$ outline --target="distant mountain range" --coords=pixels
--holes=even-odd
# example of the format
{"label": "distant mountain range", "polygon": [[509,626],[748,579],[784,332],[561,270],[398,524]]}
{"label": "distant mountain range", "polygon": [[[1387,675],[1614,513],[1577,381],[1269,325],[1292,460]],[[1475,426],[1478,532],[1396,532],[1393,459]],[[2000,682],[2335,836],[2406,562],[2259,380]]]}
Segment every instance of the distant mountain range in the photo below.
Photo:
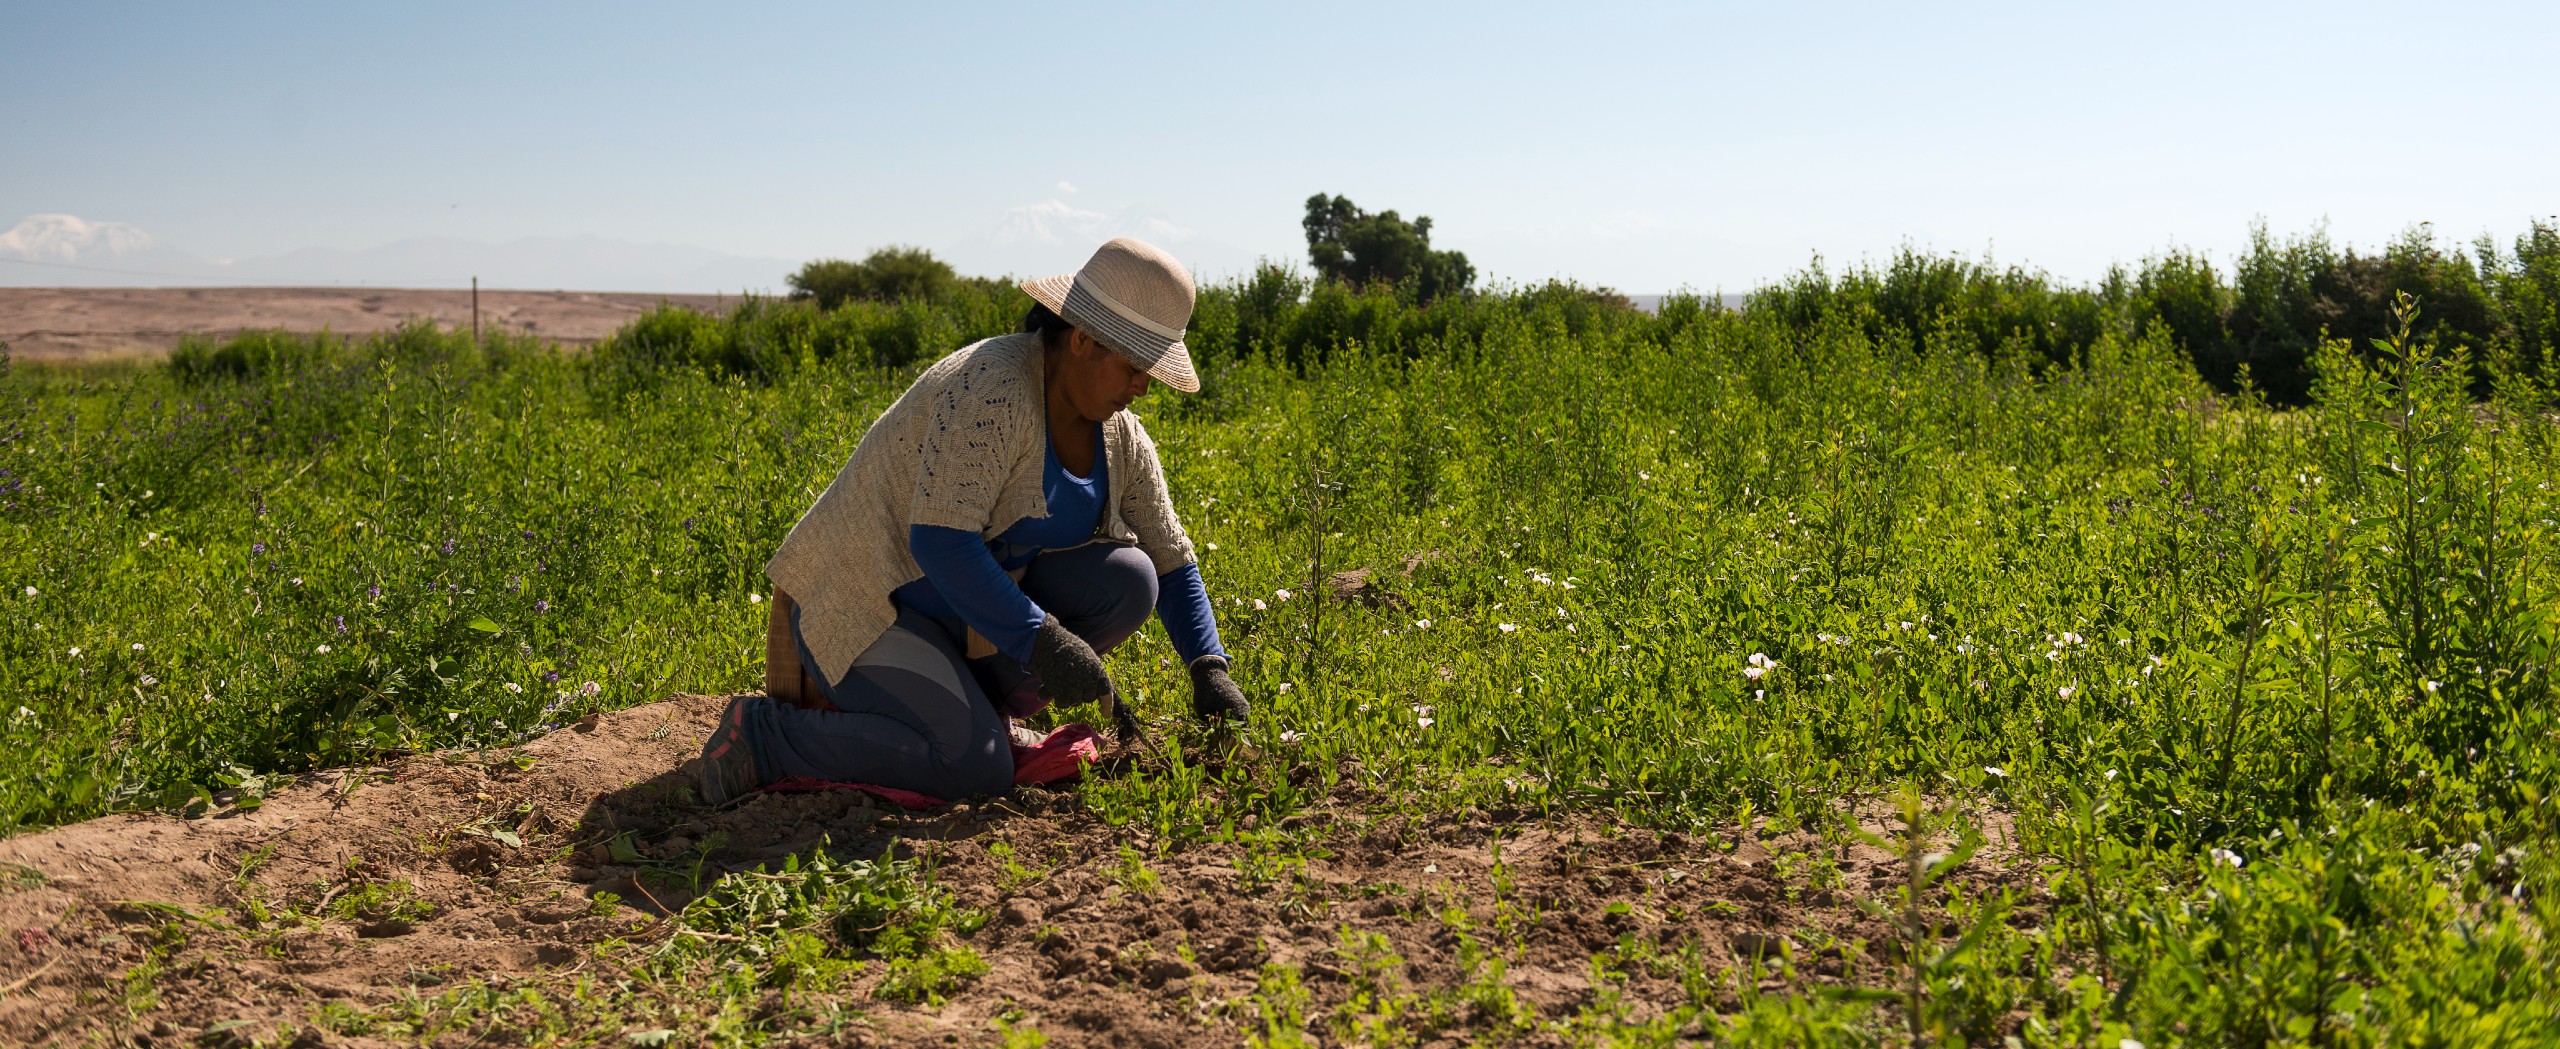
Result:
{"label": "distant mountain range", "polygon": [[935,251],[964,273],[1005,274],[1027,277],[1074,271],[1102,242],[1125,235],[1153,243],[1172,253],[1204,283],[1249,274],[1259,259],[1254,252],[1236,245],[1199,239],[1194,230],[1142,205],[1109,212],[1080,208],[1058,197],[1010,208],[997,223],[980,234],[945,245]]}
{"label": "distant mountain range", "polygon": [[484,288],[690,293],[779,291],[799,261],[745,257],[684,245],[634,243],[596,237],[532,238],[496,243],[444,238],[411,238],[361,250],[309,248],[244,260],[211,259],[158,243],[149,233],[129,224],[88,220],[65,214],[30,215],[0,236],[0,286],[96,286],[349,285],[428,288],[465,286],[476,276]]}
{"label": "distant mountain range", "polygon": [[[739,256],[687,245],[637,243],[597,237],[529,238],[500,243],[446,238],[410,238],[366,249],[307,248],[242,260],[209,258],[163,244],[143,229],[121,222],[89,220],[66,214],[35,214],[0,234],[0,287],[273,286],[358,286],[431,289],[465,287],[476,276],[482,288],[695,294],[782,291],[801,260]],[[1205,284],[1248,275],[1264,256],[1239,245],[1202,239],[1190,228],[1142,206],[1107,212],[1081,208],[1055,198],[1012,208],[983,232],[933,248],[962,273],[1026,277],[1074,271],[1105,239],[1133,235],[1172,251]],[[1661,295],[1630,295],[1642,309],[1654,309]],[[864,244],[834,254],[857,259],[874,246]],[[1739,305],[1741,295],[1726,295],[1726,305]]]}

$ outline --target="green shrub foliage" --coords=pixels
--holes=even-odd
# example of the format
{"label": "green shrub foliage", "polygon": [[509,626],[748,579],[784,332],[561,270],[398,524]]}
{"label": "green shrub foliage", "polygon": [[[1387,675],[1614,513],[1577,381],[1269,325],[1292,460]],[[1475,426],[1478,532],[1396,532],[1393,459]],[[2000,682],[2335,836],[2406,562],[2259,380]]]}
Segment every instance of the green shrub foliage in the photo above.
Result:
{"label": "green shrub foliage", "polygon": [[821,309],[831,309],[851,301],[897,302],[910,300],[937,301],[952,295],[963,283],[952,268],[922,248],[892,246],[875,250],[859,262],[836,259],[813,260],[787,278],[791,298],[813,300]]}
{"label": "green shrub foliage", "polygon": [[[1972,811],[1985,828],[1943,857],[1909,845],[1911,871],[2003,849],[2011,881],[1905,895],[1891,953],[1847,948],[1821,988],[1661,947],[1658,963],[1703,966],[1649,1043],[1597,1012],[1538,1018],[1597,1043],[1665,1044],[1694,1030],[1733,1044],[2543,1045],[2560,1038],[2560,957],[2549,937],[2560,886],[2560,705],[2553,702],[2560,435],[2550,380],[2554,237],[2543,228],[2457,257],[2412,236],[2376,257],[2264,237],[2232,277],[2174,253],[2087,290],[1983,263],[1912,255],[1836,276],[1812,269],[1730,311],[1681,295],[1649,314],[1563,283],[1421,299],[1273,268],[1204,292],[1191,336],[1206,388],[1141,401],[1257,720],[1222,743],[1191,723],[1184,674],[1154,625],[1109,657],[1165,760],[1077,785],[1082,806],[1167,856],[1205,840],[1300,841],[1270,830],[1355,797],[1414,815],[1474,808],[1508,822],[1573,810],[1718,837],[1803,827],[1837,844],[1784,862],[1830,866],[1893,794]],[[190,808],[254,780],[432,748],[503,745],[602,709],[759,683],[765,558],[922,365],[1019,317],[1020,293],[964,289],[936,302],[748,302],[717,318],[662,308],[587,353],[415,328],[361,340],[256,334],[194,345],[162,368],[26,366],[0,374],[0,696],[0,830],[42,826],[128,808]],[[927,1003],[984,968],[967,944],[974,921],[898,868],[835,864],[794,883],[736,875],[687,910],[658,956],[750,989],[836,994],[857,963],[885,967],[878,995]],[[1391,602],[1324,599],[1331,573],[1364,569]],[[2389,289],[2378,340],[2337,337]],[[1454,931],[1481,963],[1498,923]]]}

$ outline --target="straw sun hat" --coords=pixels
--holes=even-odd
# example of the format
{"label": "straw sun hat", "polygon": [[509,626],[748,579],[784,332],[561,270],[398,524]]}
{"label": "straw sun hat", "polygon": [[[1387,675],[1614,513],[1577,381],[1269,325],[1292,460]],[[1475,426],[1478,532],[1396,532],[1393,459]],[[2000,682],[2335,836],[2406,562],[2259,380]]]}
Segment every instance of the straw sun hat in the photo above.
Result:
{"label": "straw sun hat", "polygon": [[1061,318],[1138,365],[1153,378],[1183,393],[1195,393],[1201,387],[1183,339],[1197,297],[1192,276],[1177,260],[1151,244],[1124,236],[1104,243],[1078,272],[1025,281],[1019,287]]}

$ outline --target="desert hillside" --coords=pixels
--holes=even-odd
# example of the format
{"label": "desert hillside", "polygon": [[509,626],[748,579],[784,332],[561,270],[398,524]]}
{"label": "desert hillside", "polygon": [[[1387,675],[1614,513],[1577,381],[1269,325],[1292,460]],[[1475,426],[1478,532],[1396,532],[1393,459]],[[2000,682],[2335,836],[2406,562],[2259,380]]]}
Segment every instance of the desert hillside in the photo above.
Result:
{"label": "desert hillside", "polygon": [[[163,354],[189,334],[224,336],[253,328],[358,335],[388,330],[411,318],[431,318],[442,328],[468,327],[471,321],[471,291],[379,288],[0,288],[0,338],[21,361]],[[660,301],[713,311],[735,296],[561,291],[506,291],[483,289],[479,294],[482,325],[577,344],[593,343]]]}

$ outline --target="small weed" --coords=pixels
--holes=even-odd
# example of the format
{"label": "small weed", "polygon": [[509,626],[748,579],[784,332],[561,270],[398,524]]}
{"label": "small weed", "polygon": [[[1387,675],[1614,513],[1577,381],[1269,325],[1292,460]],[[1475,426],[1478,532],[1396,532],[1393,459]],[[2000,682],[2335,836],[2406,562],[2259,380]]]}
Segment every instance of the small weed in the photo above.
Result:
{"label": "small weed", "polygon": [[1133,848],[1124,845],[1119,849],[1117,861],[1111,870],[1114,882],[1133,895],[1144,896],[1153,896],[1159,893],[1161,888],[1158,875],[1145,863],[1143,855]]}
{"label": "small weed", "polygon": [[413,923],[428,920],[436,911],[435,905],[420,896],[412,885],[403,878],[368,883],[340,895],[330,904],[326,913],[331,917],[362,922],[404,921]]}

